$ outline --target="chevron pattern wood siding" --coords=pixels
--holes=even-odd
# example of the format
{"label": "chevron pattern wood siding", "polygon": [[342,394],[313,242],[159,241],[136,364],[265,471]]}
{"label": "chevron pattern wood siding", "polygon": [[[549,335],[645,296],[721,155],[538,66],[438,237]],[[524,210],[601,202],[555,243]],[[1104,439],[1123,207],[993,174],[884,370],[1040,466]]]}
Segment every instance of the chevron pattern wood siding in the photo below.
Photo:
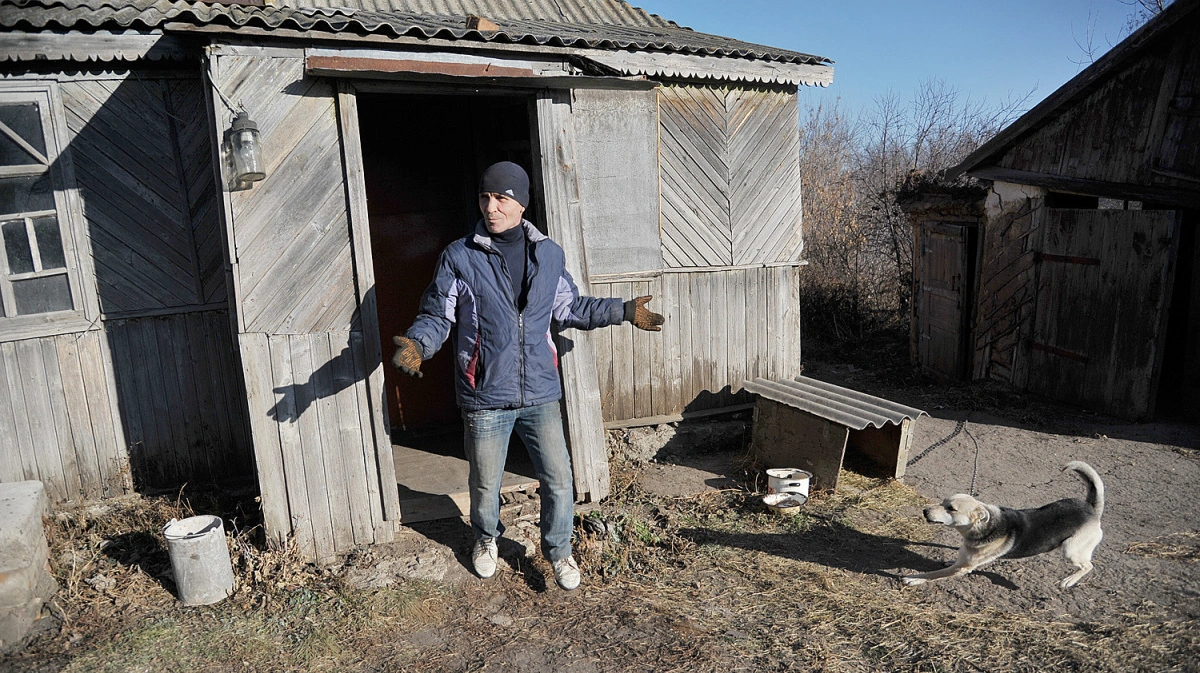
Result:
{"label": "chevron pattern wood siding", "polygon": [[612,281],[593,280],[591,286],[594,296],[628,297],[654,295],[651,307],[664,314],[665,322],[660,333],[639,331],[627,323],[591,333],[596,340],[597,365],[604,422],[678,414],[737,403],[743,381],[757,377],[788,378],[800,374],[799,266],[776,266],[712,271],[666,272],[648,278]]}
{"label": "chevron pattern wood siding", "polygon": [[[336,90],[328,80],[305,78],[302,51],[243,49],[237,54],[221,54],[210,65],[215,84],[231,101],[244,101],[260,130],[266,178],[251,188],[225,190],[224,212],[233,245],[232,271],[240,353],[247,391],[249,417],[267,534],[276,544],[292,538],[306,557],[324,562],[357,545],[391,540],[392,523],[384,520],[383,498],[398,496],[394,468],[381,469],[370,403],[369,373],[378,366],[378,357],[368,365],[358,308]],[[220,132],[227,132],[231,118],[217,93],[210,93]],[[389,437],[379,436],[384,451],[390,451]],[[221,180],[230,181],[227,165]]]}
{"label": "chevron pattern wood siding", "polygon": [[[304,334],[351,329],[356,309],[346,197],[333,87],[328,81],[304,78],[303,59],[232,56],[220,58],[221,90],[233,101],[255,102],[249,112],[259,126],[267,178],[248,189],[229,192],[234,224],[233,237],[237,261],[242,331],[275,334]],[[227,128],[228,112],[221,108],[222,127]]]}
{"label": "chevron pattern wood siding", "polygon": [[684,86],[668,86],[660,91],[660,175],[663,257],[668,267],[744,265],[798,260],[802,249],[799,156],[798,106],[795,92]]}
{"label": "chevron pattern wood siding", "polygon": [[92,245],[101,309],[108,314],[208,304],[226,300],[209,131],[200,81],[140,76],[67,82],[61,88],[70,136],[70,148]]}

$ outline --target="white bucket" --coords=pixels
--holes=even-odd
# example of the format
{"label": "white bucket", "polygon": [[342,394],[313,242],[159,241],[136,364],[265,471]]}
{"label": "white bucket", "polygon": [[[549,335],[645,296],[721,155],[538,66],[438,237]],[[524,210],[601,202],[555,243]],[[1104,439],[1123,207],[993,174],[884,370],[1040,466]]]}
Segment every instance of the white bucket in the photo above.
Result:
{"label": "white bucket", "polygon": [[163,531],[166,540],[179,600],[186,605],[208,605],[222,600],[233,593],[235,580],[232,570],[230,557],[220,516],[202,515],[168,522]]}
{"label": "white bucket", "polygon": [[768,478],[768,493],[794,493],[803,494],[806,498],[809,494],[809,483],[812,476],[808,471],[792,468],[774,468],[766,470]]}

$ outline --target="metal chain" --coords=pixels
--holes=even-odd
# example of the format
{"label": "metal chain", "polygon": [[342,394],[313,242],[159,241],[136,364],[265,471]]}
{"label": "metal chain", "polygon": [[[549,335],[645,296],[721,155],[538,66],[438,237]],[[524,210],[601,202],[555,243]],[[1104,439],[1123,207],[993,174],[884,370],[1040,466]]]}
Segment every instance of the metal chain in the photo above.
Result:
{"label": "metal chain", "polygon": [[[932,444],[918,455],[908,461],[906,465],[911,466],[921,460],[935,449],[946,444],[959,434],[966,428],[967,420],[964,419],[957,422],[955,429],[948,435]],[[975,448],[974,464],[969,493],[973,496],[979,495],[976,488],[979,463],[980,448],[976,439],[968,428],[967,435],[973,443]]]}
{"label": "metal chain", "polygon": [[935,449],[945,444],[961,433],[965,426],[967,421],[965,419],[959,421],[952,433],[930,445],[929,447],[913,458],[908,461],[906,465],[911,466],[915,464]]}

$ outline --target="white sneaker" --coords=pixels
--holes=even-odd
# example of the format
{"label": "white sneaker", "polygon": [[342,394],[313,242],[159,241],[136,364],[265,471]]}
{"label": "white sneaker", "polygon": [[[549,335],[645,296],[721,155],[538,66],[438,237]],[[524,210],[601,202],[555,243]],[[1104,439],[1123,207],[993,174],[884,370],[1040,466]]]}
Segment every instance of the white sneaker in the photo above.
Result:
{"label": "white sneaker", "polygon": [[495,538],[482,538],[476,541],[472,554],[472,560],[475,571],[482,578],[486,579],[491,577],[496,573],[498,552]]}
{"label": "white sneaker", "polygon": [[559,586],[565,590],[574,590],[579,586],[581,577],[579,567],[573,556],[568,556],[567,558],[552,562],[552,565],[556,580]]}

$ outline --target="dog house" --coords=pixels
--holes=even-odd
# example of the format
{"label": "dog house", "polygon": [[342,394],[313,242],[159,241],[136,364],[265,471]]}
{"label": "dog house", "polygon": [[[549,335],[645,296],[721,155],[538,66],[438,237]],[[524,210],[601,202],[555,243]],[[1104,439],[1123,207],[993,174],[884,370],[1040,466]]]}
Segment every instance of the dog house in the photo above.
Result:
{"label": "dog house", "polygon": [[757,395],[752,450],[753,455],[767,467],[801,468],[812,473],[812,488],[835,490],[843,463],[848,461],[857,469],[870,476],[898,478],[904,475],[916,420],[926,412],[877,397],[799,375],[793,380],[773,381],[759,378],[745,384],[745,389]]}

